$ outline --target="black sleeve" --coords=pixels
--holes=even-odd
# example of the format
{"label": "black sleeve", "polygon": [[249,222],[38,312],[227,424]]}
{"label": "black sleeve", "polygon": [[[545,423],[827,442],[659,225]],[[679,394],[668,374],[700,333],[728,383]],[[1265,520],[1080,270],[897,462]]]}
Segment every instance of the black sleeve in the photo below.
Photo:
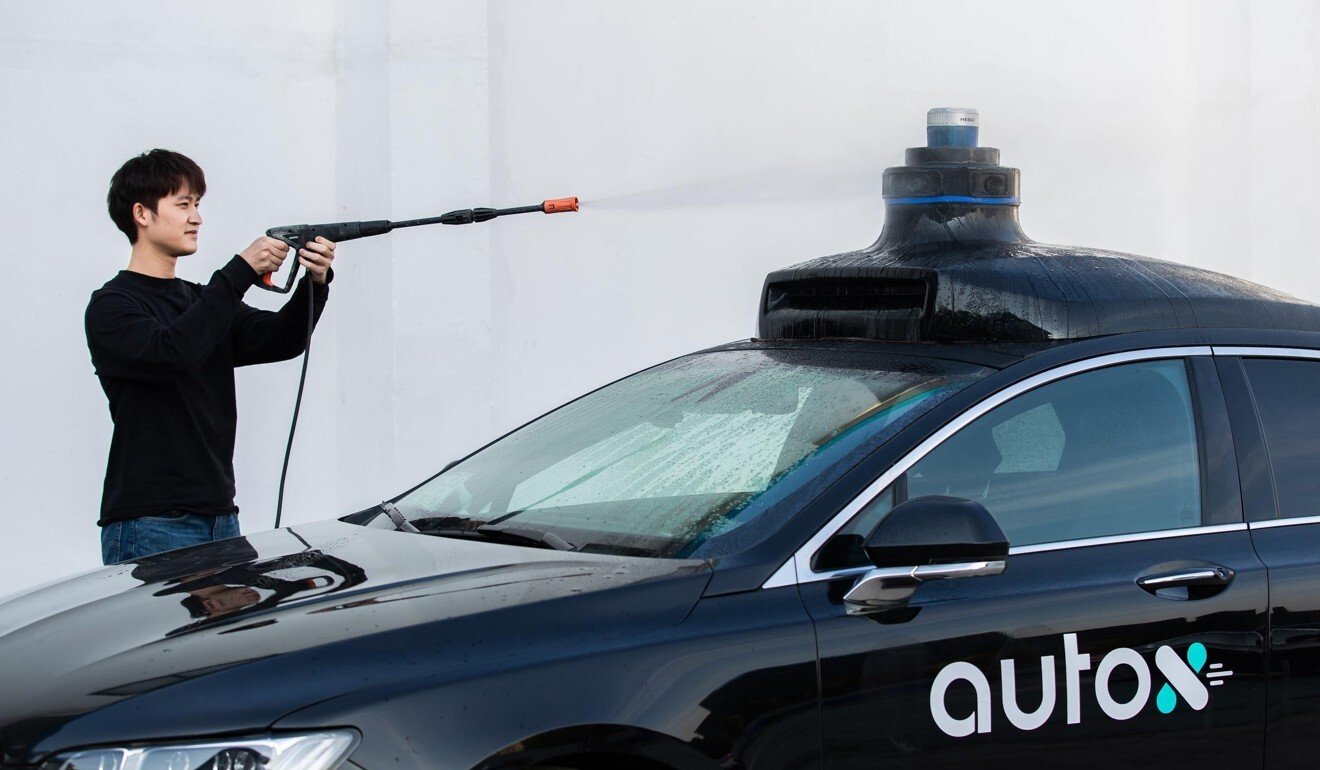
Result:
{"label": "black sleeve", "polygon": [[328,285],[333,276],[332,270],[325,285],[312,282],[310,276],[305,276],[297,285],[284,306],[277,312],[260,310],[241,303],[232,325],[232,336],[235,367],[288,360],[296,357],[304,351],[306,343],[308,290],[305,285],[311,282],[313,299],[313,325],[318,321],[328,297]]}
{"label": "black sleeve", "polygon": [[177,377],[198,366],[207,359],[229,331],[245,291],[255,280],[258,274],[244,261],[237,256],[215,273],[202,291],[198,301],[171,323],[161,323],[130,296],[112,291],[100,293],[89,303],[85,317],[86,333],[97,373],[104,376],[138,380],[156,380]]}

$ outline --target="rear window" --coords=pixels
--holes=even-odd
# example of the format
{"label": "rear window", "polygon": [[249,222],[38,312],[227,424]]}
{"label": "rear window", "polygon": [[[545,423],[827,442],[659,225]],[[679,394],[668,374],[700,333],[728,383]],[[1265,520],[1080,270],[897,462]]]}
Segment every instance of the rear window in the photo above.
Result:
{"label": "rear window", "polygon": [[1320,515],[1320,447],[1317,443],[1320,432],[1320,361],[1260,358],[1243,360],[1256,403],[1273,472],[1280,518],[1289,518]]}

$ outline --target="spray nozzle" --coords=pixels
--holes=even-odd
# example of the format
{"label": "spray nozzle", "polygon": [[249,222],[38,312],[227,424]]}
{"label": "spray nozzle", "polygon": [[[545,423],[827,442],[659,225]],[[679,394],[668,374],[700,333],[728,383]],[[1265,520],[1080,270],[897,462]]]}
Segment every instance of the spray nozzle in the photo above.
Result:
{"label": "spray nozzle", "polygon": [[559,213],[572,211],[575,212],[579,210],[579,201],[577,196],[563,198],[544,201],[542,205],[542,210],[547,214]]}

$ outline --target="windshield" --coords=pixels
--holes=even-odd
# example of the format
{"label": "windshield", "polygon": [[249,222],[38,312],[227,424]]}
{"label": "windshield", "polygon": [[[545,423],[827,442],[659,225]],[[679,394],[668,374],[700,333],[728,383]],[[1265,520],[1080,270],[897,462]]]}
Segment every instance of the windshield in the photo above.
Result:
{"label": "windshield", "polygon": [[793,488],[832,465],[855,462],[854,450],[874,447],[936,403],[990,371],[970,364],[929,358],[844,350],[752,349],[695,354],[649,369],[589,394],[517,430],[418,487],[397,501],[398,509],[422,531],[471,530],[490,525],[555,534],[578,550],[669,557],[714,555],[709,545],[760,517]]}

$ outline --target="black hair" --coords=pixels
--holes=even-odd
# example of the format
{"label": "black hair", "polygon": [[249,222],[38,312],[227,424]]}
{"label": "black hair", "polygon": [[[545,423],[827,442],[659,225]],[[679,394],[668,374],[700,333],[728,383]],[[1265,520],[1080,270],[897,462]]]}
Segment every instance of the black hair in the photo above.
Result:
{"label": "black hair", "polygon": [[154,149],[128,160],[113,175],[107,198],[107,204],[110,217],[115,224],[128,238],[131,244],[137,241],[137,229],[132,214],[134,204],[140,203],[155,213],[160,199],[173,194],[187,185],[190,192],[200,197],[205,194],[206,188],[204,173],[196,163],[184,155],[164,149]]}
{"label": "black hair", "polygon": [[210,616],[206,610],[202,599],[195,595],[190,594],[181,599],[181,603],[189,612],[191,618],[206,618]]}

